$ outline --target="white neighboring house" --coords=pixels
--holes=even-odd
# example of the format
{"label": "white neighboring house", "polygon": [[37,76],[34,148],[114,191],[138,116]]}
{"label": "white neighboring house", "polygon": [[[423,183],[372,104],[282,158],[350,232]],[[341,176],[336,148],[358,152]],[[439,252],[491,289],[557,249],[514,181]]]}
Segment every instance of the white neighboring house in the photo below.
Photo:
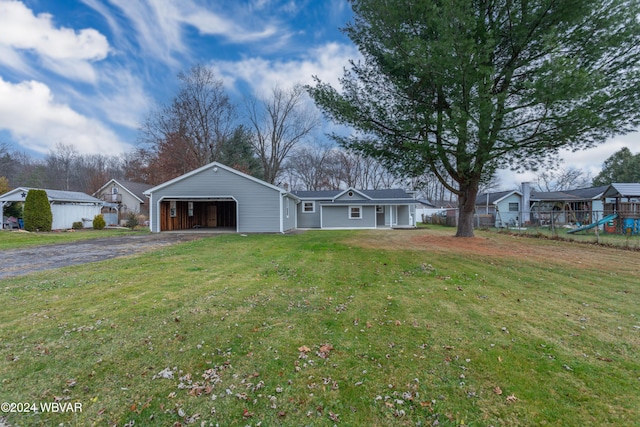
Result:
{"label": "white neighboring house", "polygon": [[[95,215],[100,215],[103,204],[101,200],[84,193],[80,192],[43,189],[47,194],[51,208],[53,220],[52,225],[52,229],[71,229],[74,222],[82,222],[84,227],[91,227]],[[5,224],[5,219],[3,216],[3,208],[8,204],[20,202],[25,202],[28,191],[33,188],[23,187],[18,187],[0,196],[0,223]]]}

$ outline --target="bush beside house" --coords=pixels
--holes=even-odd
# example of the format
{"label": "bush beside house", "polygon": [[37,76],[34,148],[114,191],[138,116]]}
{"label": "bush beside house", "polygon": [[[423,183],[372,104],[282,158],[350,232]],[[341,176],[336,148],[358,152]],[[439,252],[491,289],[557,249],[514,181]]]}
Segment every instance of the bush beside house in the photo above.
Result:
{"label": "bush beside house", "polygon": [[52,227],[53,217],[51,208],[47,194],[45,190],[32,189],[28,191],[25,201],[24,208],[24,228],[28,231],[39,231],[46,232],[51,231]]}
{"label": "bush beside house", "polygon": [[93,228],[96,230],[101,230],[105,228],[106,224],[106,223],[102,215],[96,215],[93,220]]}

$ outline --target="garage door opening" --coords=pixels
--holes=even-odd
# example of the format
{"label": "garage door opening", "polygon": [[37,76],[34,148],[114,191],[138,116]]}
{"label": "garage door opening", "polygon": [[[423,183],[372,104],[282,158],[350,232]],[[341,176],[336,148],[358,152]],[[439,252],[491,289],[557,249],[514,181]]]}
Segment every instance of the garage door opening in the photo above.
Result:
{"label": "garage door opening", "polygon": [[218,199],[216,200],[162,200],[160,208],[161,212],[160,219],[160,231],[192,230],[195,229],[228,229],[237,230],[237,216],[236,201],[227,199]]}

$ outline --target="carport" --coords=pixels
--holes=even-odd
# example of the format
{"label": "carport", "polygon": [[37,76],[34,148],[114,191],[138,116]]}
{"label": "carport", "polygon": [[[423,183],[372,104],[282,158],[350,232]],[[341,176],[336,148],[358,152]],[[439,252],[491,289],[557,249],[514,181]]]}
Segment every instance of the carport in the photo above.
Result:
{"label": "carport", "polygon": [[217,198],[212,198],[200,199],[192,198],[188,199],[180,198],[167,198],[160,201],[160,231],[169,231],[203,229],[231,229],[237,232],[237,202],[232,198]]}

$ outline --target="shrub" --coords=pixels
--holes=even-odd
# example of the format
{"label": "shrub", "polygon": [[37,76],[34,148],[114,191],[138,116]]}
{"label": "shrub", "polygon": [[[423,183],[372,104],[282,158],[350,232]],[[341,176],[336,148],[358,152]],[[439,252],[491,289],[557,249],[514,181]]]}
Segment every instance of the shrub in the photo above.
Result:
{"label": "shrub", "polygon": [[139,225],[139,221],[138,216],[135,212],[130,212],[127,216],[127,224],[126,222],[127,227],[133,230],[135,227]]}
{"label": "shrub", "polygon": [[97,230],[101,230],[105,228],[106,224],[106,223],[102,215],[100,214],[98,215],[96,215],[93,220],[93,228]]}
{"label": "shrub", "polygon": [[28,191],[25,201],[24,208],[24,228],[28,231],[51,231],[53,218],[50,204],[45,190],[40,190],[32,189]]}
{"label": "shrub", "polygon": [[78,222],[73,222],[72,227],[72,229],[77,230],[83,229],[83,222],[81,221],[76,221]]}

